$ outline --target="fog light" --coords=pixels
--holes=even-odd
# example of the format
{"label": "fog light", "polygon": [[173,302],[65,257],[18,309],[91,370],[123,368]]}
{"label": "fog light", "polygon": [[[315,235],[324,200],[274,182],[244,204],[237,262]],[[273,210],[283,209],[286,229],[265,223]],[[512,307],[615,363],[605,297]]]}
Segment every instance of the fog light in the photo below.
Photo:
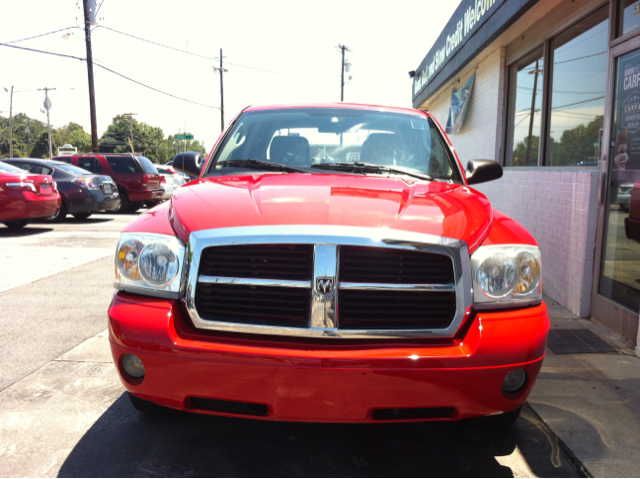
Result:
{"label": "fog light", "polygon": [[135,355],[131,354],[125,354],[122,359],[123,368],[128,375],[134,378],[141,378],[145,376],[145,372],[143,364],[140,358]]}
{"label": "fog light", "polygon": [[502,391],[509,393],[514,393],[519,391],[524,388],[527,381],[527,372],[523,369],[514,369],[507,374],[504,379],[502,385]]}

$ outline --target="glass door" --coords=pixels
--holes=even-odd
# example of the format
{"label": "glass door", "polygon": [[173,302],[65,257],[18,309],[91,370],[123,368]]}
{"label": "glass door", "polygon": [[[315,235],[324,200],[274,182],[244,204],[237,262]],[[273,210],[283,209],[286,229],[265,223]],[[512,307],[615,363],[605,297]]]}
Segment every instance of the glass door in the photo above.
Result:
{"label": "glass door", "polygon": [[599,237],[600,259],[599,276],[593,302],[593,317],[632,343],[637,342],[640,305],[640,236],[635,222],[640,221],[640,49],[637,40],[618,46],[613,51],[613,79],[609,84],[612,90],[608,156],[606,164],[602,217],[603,223]]}

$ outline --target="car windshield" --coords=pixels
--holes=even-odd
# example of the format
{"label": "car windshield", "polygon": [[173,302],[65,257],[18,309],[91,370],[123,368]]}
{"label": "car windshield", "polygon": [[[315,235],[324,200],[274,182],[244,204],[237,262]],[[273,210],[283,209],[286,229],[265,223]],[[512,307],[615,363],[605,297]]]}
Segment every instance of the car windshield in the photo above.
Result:
{"label": "car windshield", "polygon": [[25,174],[29,172],[25,170],[3,162],[0,162],[0,172],[16,173]]}
{"label": "car windshield", "polygon": [[417,114],[337,108],[302,108],[244,112],[217,153],[215,163],[206,176],[228,174],[228,168],[234,168],[290,172],[301,171],[319,173],[331,173],[340,172],[370,174],[406,174],[420,178],[461,182],[461,176],[451,153],[445,145],[443,137],[430,119]]}
{"label": "car windshield", "polygon": [[58,168],[77,175],[93,175],[94,173],[84,169],[71,165],[64,163],[60,163],[56,162],[54,163],[49,163],[49,164]]}

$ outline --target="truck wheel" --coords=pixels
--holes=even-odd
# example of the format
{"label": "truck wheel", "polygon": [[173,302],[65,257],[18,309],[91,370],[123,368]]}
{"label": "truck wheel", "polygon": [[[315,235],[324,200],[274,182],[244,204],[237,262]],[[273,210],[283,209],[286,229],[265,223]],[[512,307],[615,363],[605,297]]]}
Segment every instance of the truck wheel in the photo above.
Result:
{"label": "truck wheel", "polygon": [[174,412],[174,410],[154,403],[146,400],[141,399],[135,396],[130,393],[127,393],[130,401],[133,406],[136,410],[145,414],[154,415],[165,415],[170,414]]}
{"label": "truck wheel", "polygon": [[138,210],[143,206],[143,202],[137,201],[135,202],[130,202],[128,212],[133,213],[134,213]]}
{"label": "truck wheel", "polygon": [[28,220],[13,220],[11,221],[5,221],[4,223],[6,227],[12,230],[17,230],[22,228],[28,224]]}
{"label": "truck wheel", "polygon": [[119,188],[119,193],[120,199],[121,201],[120,206],[118,209],[114,210],[114,213],[119,214],[123,214],[128,212],[130,206],[130,202],[127,194],[125,190]]}

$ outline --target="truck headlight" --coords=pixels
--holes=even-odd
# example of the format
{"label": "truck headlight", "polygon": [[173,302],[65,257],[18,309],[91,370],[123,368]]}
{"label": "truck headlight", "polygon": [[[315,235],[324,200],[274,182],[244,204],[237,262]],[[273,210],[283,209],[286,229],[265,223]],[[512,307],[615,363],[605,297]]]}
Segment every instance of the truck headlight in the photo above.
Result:
{"label": "truck headlight", "polygon": [[476,308],[481,309],[516,307],[540,302],[542,298],[541,263],[540,254],[538,247],[529,245],[489,245],[478,248],[471,256],[471,264],[473,281],[474,301]]}
{"label": "truck headlight", "polygon": [[185,246],[177,237],[165,235],[142,233],[125,233],[121,235],[116,254],[116,289],[137,293],[176,299],[179,298],[180,284],[185,252]]}

